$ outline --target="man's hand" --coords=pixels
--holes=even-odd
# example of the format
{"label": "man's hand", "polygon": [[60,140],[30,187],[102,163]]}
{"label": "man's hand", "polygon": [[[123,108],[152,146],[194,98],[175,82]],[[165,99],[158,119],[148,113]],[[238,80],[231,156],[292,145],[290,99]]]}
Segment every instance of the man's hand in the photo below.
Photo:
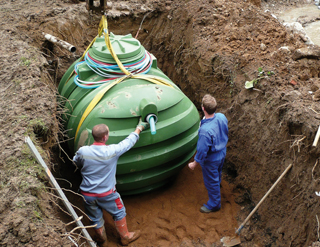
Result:
{"label": "man's hand", "polygon": [[148,129],[150,126],[148,122],[146,122],[142,121],[141,116],[138,124],[136,128],[140,129],[140,131],[142,131]]}
{"label": "man's hand", "polygon": [[188,164],[188,165],[191,170],[195,170],[194,169],[197,165],[198,163],[195,161],[192,162]]}

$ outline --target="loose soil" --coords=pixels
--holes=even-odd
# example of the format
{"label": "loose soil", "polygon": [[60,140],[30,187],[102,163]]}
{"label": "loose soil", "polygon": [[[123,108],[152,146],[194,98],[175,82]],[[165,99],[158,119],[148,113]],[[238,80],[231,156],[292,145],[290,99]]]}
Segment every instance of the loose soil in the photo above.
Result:
{"label": "loose soil", "polygon": [[[108,10],[109,31],[118,34],[132,34],[137,37],[145,48],[157,57],[159,68],[172,79],[197,106],[205,93],[210,93],[216,97],[219,105],[218,111],[224,113],[229,121],[230,138],[223,172],[222,193],[222,208],[218,213],[202,214],[198,210],[207,199],[200,168],[190,171],[186,166],[173,182],[164,188],[145,194],[123,198],[126,207],[129,230],[140,229],[143,235],[130,246],[222,246],[220,239],[224,236],[232,236],[237,228],[290,163],[294,165],[241,231],[242,246],[317,246],[319,237],[319,199],[314,192],[320,190],[319,147],[312,146],[320,121],[320,75],[319,46],[306,46],[302,36],[287,30],[271,13],[305,3],[293,1],[279,2],[205,0],[143,1],[108,1],[114,7]],[[79,172],[75,172],[63,142],[67,132],[60,127],[56,97],[59,80],[74,60],[78,59],[96,35],[101,15],[87,12],[84,2],[61,0],[16,0],[0,2],[1,27],[0,32],[1,105],[0,110],[1,133],[0,188],[2,199],[0,206],[0,246],[73,246],[68,236],[76,224],[67,224],[72,221],[41,168],[24,142],[24,137],[29,135],[62,187],[69,190],[66,194],[81,216],[82,198],[76,194],[81,179]],[[50,33],[76,46],[77,52],[73,54],[44,39],[42,32]],[[109,246],[118,246],[119,241],[110,215],[105,215]],[[254,80],[254,89],[244,89],[245,82]],[[88,220],[84,215],[83,224],[88,225]],[[308,55],[300,55],[308,48]]]}

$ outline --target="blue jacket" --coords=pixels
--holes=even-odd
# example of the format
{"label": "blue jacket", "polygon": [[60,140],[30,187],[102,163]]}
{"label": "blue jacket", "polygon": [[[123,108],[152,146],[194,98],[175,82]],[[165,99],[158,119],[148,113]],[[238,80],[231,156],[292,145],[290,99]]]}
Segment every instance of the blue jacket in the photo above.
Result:
{"label": "blue jacket", "polygon": [[197,153],[194,159],[203,166],[205,162],[209,161],[217,161],[223,159],[226,155],[226,147],[228,140],[228,121],[224,114],[220,113],[215,113],[213,118],[206,119],[202,119],[200,127],[198,132],[199,138],[197,144]]}

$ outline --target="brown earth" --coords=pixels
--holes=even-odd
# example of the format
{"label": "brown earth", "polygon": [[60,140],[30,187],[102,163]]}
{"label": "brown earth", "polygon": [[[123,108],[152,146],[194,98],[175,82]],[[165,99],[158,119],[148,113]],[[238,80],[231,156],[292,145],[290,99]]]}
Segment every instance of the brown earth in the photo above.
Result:
{"label": "brown earth", "polygon": [[[319,199],[314,192],[320,190],[318,161],[320,149],[312,146],[320,121],[319,89],[320,85],[320,75],[319,46],[306,46],[301,35],[287,31],[271,14],[283,9],[295,7],[302,3],[292,1],[278,2],[206,0],[136,1],[115,1],[112,10],[108,10],[109,30],[117,34],[136,34],[141,24],[138,38],[144,47],[157,57],[159,66],[184,92],[198,107],[204,93],[211,93],[217,98],[220,110],[229,120],[230,138],[223,174],[221,212],[205,215],[199,213],[199,208],[207,199],[200,168],[193,171],[184,168],[173,183],[162,189],[143,195],[123,198],[127,209],[129,229],[141,229],[142,237],[130,246],[221,246],[220,238],[231,235],[291,162],[293,167],[252,217],[241,232],[241,246],[309,246],[319,239]],[[61,77],[74,60],[79,58],[96,34],[101,15],[87,12],[84,2],[51,0],[13,0],[0,2],[1,26],[0,30],[1,128],[0,188],[2,197],[0,205],[0,246],[72,246],[67,235],[76,225],[65,225],[72,220],[64,214],[65,209],[48,182],[44,172],[32,156],[24,141],[25,136],[30,136],[37,146],[40,153],[57,178],[62,187],[70,190],[69,180],[73,185],[70,189],[76,193],[81,176],[73,172],[73,168],[61,147],[65,133],[59,126],[59,114],[56,101],[56,88]],[[50,33],[76,46],[78,50],[73,54],[45,40],[41,32]],[[110,216],[105,215],[109,246],[118,246],[118,240]],[[72,203],[81,208],[81,198],[73,193],[65,192]],[[256,80],[255,88],[248,90],[244,88],[245,81]],[[301,55],[301,48],[307,49],[311,55]],[[89,223],[84,216],[84,225]],[[267,7],[272,12],[264,12]]]}

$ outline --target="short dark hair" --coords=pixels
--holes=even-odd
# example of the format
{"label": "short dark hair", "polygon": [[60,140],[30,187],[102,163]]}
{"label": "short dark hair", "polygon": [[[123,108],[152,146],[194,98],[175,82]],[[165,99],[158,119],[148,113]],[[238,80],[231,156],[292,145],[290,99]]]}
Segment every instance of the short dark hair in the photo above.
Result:
{"label": "short dark hair", "polygon": [[96,142],[100,142],[102,141],[104,136],[109,134],[109,129],[107,125],[103,124],[97,124],[99,125],[95,125],[92,130],[92,135],[94,139]]}
{"label": "short dark hair", "polygon": [[216,100],[212,95],[208,94],[207,94],[203,97],[202,101],[202,105],[207,113],[211,115],[211,114],[215,113],[215,112],[217,108],[217,104]]}

